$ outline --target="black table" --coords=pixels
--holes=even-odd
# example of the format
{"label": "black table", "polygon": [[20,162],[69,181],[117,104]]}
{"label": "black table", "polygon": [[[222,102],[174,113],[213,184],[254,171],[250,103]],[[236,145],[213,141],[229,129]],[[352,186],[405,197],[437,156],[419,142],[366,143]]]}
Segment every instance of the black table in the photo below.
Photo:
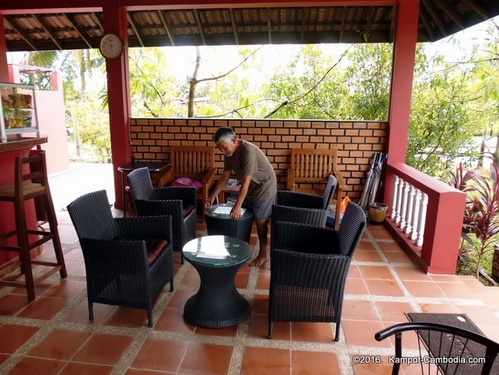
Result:
{"label": "black table", "polygon": [[170,166],[170,162],[131,162],[120,166],[117,168],[119,172],[120,170],[122,181],[122,197],[123,209],[124,213],[123,216],[126,217],[126,178],[127,174],[134,170],[144,167],[148,168],[150,174],[155,173],[159,173],[164,171]]}
{"label": "black table", "polygon": [[217,208],[220,207],[225,208],[229,213],[232,206],[229,204],[221,204],[219,205],[214,205],[208,209],[205,210],[205,221],[208,235],[223,235],[237,238],[246,242],[250,240],[253,218],[253,212],[247,208],[239,220],[233,220],[230,214],[226,214],[216,213]]}
{"label": "black table", "polygon": [[[248,302],[237,290],[234,282],[235,276],[241,265],[251,257],[251,249],[248,243],[238,239],[227,236],[205,236],[189,241],[182,249],[183,255],[187,261],[193,265],[199,273],[201,282],[198,292],[186,301],[184,308],[184,317],[193,324],[204,327],[219,328],[233,326],[245,320],[250,315],[250,307]],[[210,258],[211,252],[228,252],[228,256],[221,255],[216,258]]]}

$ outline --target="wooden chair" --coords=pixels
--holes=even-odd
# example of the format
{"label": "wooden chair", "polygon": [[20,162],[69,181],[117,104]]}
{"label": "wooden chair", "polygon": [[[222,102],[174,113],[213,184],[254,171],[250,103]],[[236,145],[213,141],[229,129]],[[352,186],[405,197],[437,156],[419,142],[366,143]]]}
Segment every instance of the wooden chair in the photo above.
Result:
{"label": "wooden chair", "polygon": [[215,183],[215,175],[216,171],[214,157],[214,148],[207,146],[171,146],[170,155],[170,167],[160,179],[159,186],[170,185],[172,182],[181,177],[189,177],[199,181],[203,186],[197,190],[196,198],[202,200],[203,204],[207,200],[211,190]]}
{"label": "wooden chair", "polygon": [[[0,234],[0,242],[14,236],[17,240],[17,245],[1,244],[0,250],[10,251],[19,253],[19,262],[15,262],[2,269],[0,285],[19,287],[27,289],[28,302],[32,302],[35,298],[35,285],[36,285],[58,271],[61,278],[67,278],[67,273],[63,253],[58,231],[58,224],[48,183],[45,151],[33,151],[28,157],[17,157],[15,165],[15,183],[7,185],[0,186],[0,201],[10,202],[14,204],[15,220],[15,230],[4,234]],[[48,221],[49,230],[31,228],[27,227],[25,207],[25,201],[31,200],[40,202],[39,207],[46,211],[41,212],[42,221]],[[52,241],[55,254],[55,261],[46,261],[38,259],[31,259],[31,251],[49,241]],[[24,275],[24,280],[12,279],[9,274],[18,267]],[[46,267],[43,272],[33,272],[34,265]]]}
{"label": "wooden chair", "polygon": [[340,219],[340,206],[346,189],[345,180],[338,166],[338,162],[337,149],[305,149],[291,148],[291,155],[290,166],[287,172],[287,188],[291,191],[298,191],[310,194],[323,194],[324,184],[331,173],[336,177],[337,181],[335,204],[336,208],[335,219],[335,229],[339,229]]}

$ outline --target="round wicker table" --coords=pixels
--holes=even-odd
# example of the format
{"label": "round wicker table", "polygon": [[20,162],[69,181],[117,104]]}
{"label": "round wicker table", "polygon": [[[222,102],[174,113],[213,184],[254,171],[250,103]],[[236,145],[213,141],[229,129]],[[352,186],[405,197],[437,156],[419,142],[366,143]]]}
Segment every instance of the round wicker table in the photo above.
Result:
{"label": "round wicker table", "polygon": [[224,235],[234,237],[249,243],[250,239],[253,219],[253,214],[251,210],[247,209],[246,208],[240,219],[235,220],[231,218],[230,214],[224,213],[217,213],[217,207],[224,208],[229,212],[230,212],[231,205],[221,204],[219,205],[214,205],[208,209],[205,210],[205,221],[208,235]]}
{"label": "round wicker table", "polygon": [[248,301],[237,291],[234,281],[237,272],[243,263],[251,257],[251,248],[247,242],[231,237],[216,235],[202,237],[191,240],[182,249],[185,259],[195,267],[200,276],[200,287],[197,293],[188,299],[184,307],[184,317],[193,324],[204,327],[219,328],[233,326],[243,321],[249,316],[250,308]]}

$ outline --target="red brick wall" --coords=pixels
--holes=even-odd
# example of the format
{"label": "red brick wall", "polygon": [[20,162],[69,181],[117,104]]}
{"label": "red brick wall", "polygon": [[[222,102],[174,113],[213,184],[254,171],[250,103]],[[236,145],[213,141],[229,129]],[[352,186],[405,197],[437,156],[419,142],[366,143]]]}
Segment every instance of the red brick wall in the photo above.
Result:
{"label": "red brick wall", "polygon": [[[134,158],[138,161],[164,161],[169,159],[169,146],[174,145],[213,145],[213,135],[219,126],[232,126],[238,136],[259,146],[269,159],[275,169],[280,190],[286,187],[286,170],[289,164],[290,148],[337,148],[340,159],[339,164],[347,183],[347,195],[357,201],[362,191],[365,180],[365,173],[370,167],[374,151],[384,151],[387,135],[387,123],[314,120],[267,120],[229,119],[177,119],[131,119],[130,132]],[[216,160],[217,166],[222,167],[221,154],[217,152]]]}

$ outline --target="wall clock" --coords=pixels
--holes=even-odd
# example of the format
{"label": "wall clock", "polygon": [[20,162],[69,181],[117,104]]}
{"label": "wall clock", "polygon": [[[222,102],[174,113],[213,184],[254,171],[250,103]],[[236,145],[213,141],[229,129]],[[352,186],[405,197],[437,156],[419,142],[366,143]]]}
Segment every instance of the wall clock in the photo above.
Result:
{"label": "wall clock", "polygon": [[108,33],[103,36],[100,41],[99,48],[100,51],[103,56],[108,59],[115,59],[119,57],[122,53],[124,48],[123,41],[118,35],[112,33]]}

